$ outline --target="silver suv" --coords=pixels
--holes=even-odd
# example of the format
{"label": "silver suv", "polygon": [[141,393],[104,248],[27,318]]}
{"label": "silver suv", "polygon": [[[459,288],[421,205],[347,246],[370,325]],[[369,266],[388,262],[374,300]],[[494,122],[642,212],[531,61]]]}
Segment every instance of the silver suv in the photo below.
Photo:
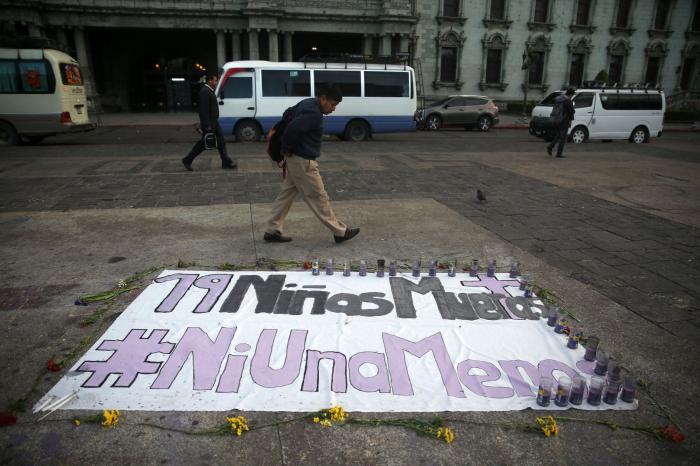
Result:
{"label": "silver suv", "polygon": [[489,131],[494,124],[498,123],[498,108],[490,97],[473,95],[453,95],[417,110],[416,119],[420,125],[429,130],[436,130],[446,126],[462,126],[468,130],[475,127],[481,131]]}

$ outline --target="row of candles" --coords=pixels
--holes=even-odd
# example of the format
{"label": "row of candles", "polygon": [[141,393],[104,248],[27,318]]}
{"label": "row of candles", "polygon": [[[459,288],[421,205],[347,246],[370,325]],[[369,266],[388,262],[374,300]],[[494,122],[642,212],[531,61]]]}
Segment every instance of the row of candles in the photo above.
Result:
{"label": "row of candles", "polygon": [[[386,268],[386,259],[377,259],[376,276],[381,277],[385,276]],[[479,272],[479,260],[473,259],[469,269],[469,275],[472,277],[477,277]],[[488,277],[495,277],[496,269],[496,260],[489,260],[487,266],[486,272]],[[326,267],[325,271],[326,275],[333,275],[335,271],[335,259],[329,258],[326,263]],[[412,275],[416,277],[420,276],[422,268],[422,261],[419,259],[413,263],[412,270]],[[456,276],[457,270],[457,260],[449,262],[447,267],[448,271],[448,276],[452,277]],[[429,276],[436,276],[439,265],[437,260],[433,260],[430,264],[428,271]],[[510,268],[509,278],[517,278],[519,274],[519,264],[513,263]],[[313,275],[320,275],[319,259],[313,258],[311,269]],[[360,276],[367,276],[367,264],[365,260],[360,260],[358,270]],[[397,276],[397,265],[396,261],[390,261],[388,269],[389,276]],[[350,276],[351,272],[350,261],[343,261],[343,276]],[[527,283],[524,279],[520,283]]]}
{"label": "row of candles", "polygon": [[[554,402],[557,406],[565,407],[569,404],[576,405],[581,405],[584,399],[584,395],[587,391],[586,401],[589,405],[598,406],[603,402],[610,405],[615,405],[619,400],[629,403],[634,402],[636,394],[636,384],[633,377],[622,366],[615,364],[610,364],[610,359],[607,353],[599,348],[600,339],[592,335],[586,339],[584,361],[595,362],[594,375],[587,386],[585,378],[579,374],[574,375],[573,380],[566,375],[558,379],[555,393]],[[584,333],[568,325],[566,318],[560,315],[559,308],[555,306],[549,311],[547,325],[554,328],[554,333],[565,334],[568,327],[567,348],[576,349]],[[536,401],[538,405],[545,407],[550,404],[554,384],[552,379],[543,377],[540,381]]]}

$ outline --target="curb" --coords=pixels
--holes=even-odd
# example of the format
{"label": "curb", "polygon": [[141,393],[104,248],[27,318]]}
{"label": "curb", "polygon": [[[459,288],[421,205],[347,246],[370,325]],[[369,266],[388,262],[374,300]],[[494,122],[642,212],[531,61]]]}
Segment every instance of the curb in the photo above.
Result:
{"label": "curb", "polygon": [[[664,133],[669,132],[700,132],[700,128],[668,128],[666,126],[663,130]],[[528,129],[529,127],[525,125],[496,125],[492,128],[497,129]]]}

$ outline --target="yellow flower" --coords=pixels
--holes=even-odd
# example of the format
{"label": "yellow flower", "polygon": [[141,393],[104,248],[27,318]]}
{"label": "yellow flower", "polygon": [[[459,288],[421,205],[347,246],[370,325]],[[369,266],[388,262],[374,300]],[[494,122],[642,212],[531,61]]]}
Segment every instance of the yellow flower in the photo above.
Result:
{"label": "yellow flower", "polygon": [[320,421],[319,417],[317,416],[313,418],[313,422],[315,423],[319,423]]}
{"label": "yellow flower", "polygon": [[320,424],[325,427],[328,427],[332,425],[331,421],[327,419],[324,419],[320,421]]}
{"label": "yellow flower", "polygon": [[247,423],[247,419],[243,416],[239,416],[235,417],[227,417],[226,420],[230,425],[231,431],[237,435],[237,436],[241,436],[243,432],[249,431],[249,427]]}
{"label": "yellow flower", "polygon": [[543,433],[546,437],[554,436],[558,436],[558,426],[555,420],[551,415],[546,418],[537,417],[536,422],[541,429]]}
{"label": "yellow flower", "polygon": [[77,418],[73,419],[73,422],[75,426],[79,426],[81,425],[81,421]]}
{"label": "yellow flower", "polygon": [[102,426],[109,427],[116,425],[118,421],[120,414],[118,410],[103,410],[103,417]]}
{"label": "yellow flower", "polygon": [[445,440],[448,445],[454,441],[454,434],[449,428],[445,428],[444,431]]}

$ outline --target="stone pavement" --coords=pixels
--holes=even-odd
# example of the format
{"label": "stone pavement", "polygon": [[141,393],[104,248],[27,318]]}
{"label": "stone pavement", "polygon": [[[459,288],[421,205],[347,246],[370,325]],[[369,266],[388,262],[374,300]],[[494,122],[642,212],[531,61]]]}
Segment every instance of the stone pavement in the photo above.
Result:
{"label": "stone pavement", "polygon": [[[225,462],[299,464],[313,457],[331,464],[466,464],[553,463],[652,464],[667,461],[692,465],[699,455],[697,386],[700,367],[691,346],[700,341],[700,209],[700,161],[696,151],[698,135],[681,133],[639,147],[622,143],[567,146],[568,159],[554,161],[543,154],[541,144],[519,131],[495,131],[487,135],[461,131],[388,135],[360,145],[329,140],[325,145],[321,168],[338,216],[363,229],[360,237],[338,248],[300,201],[294,206],[286,232],[296,239],[287,246],[261,242],[265,216],[279,186],[279,173],[262,155],[262,144],[228,144],[241,166],[236,172],[218,170],[217,156],[205,153],[194,163],[195,173],[184,172],[178,160],[192,144],[191,129],[103,128],[91,136],[39,146],[11,148],[0,153],[0,223],[5,236],[0,248],[5,273],[0,283],[0,320],[8,336],[0,345],[3,372],[14,376],[1,382],[0,399],[5,406],[24,393],[47,359],[73,347],[90,332],[76,324],[93,310],[71,306],[77,293],[99,291],[136,271],[182,259],[212,266],[225,262],[250,263],[263,257],[301,260],[312,256],[391,257],[408,261],[415,257],[446,259],[496,258],[501,265],[518,259],[534,282],[552,292],[581,322],[587,332],[600,336],[614,356],[653,386],[689,437],[683,446],[654,441],[634,432],[568,422],[557,440],[479,423],[517,424],[532,421],[534,413],[447,413],[456,427],[457,441],[450,447],[393,428],[363,429],[351,426],[325,432],[299,423],[256,432],[245,439],[198,438],[135,424],[155,421],[172,429],[214,425],[221,416],[217,413],[129,413],[123,426],[111,432],[87,430],[94,440],[85,443],[85,434],[57,421],[32,425],[30,416],[20,416],[21,425],[0,430],[6,449],[3,460],[19,464],[40,461],[43,454],[65,462],[87,461],[209,464]],[[642,394],[639,411],[620,413],[571,412],[566,415],[623,424],[656,425],[661,422],[650,400]],[[291,416],[281,413],[245,413],[258,424]],[[57,380],[54,374],[46,376],[32,403]],[[475,189],[486,192],[487,202],[476,201]],[[128,441],[133,449],[111,449]]]}

